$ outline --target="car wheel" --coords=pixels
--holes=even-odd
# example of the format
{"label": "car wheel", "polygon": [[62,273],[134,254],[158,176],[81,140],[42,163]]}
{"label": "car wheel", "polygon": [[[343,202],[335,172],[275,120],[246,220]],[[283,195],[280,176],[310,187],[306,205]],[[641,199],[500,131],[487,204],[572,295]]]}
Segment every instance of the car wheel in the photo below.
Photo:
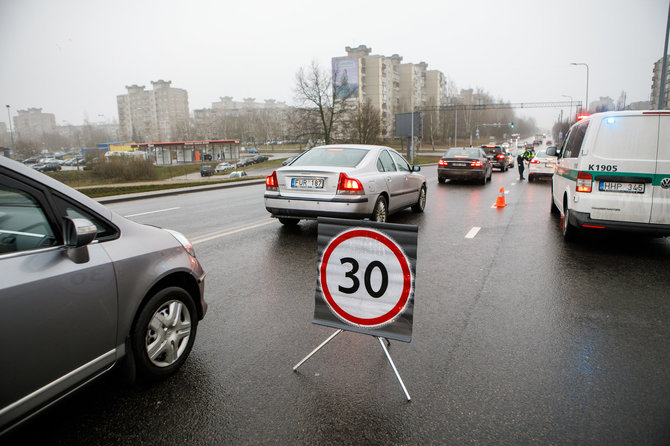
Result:
{"label": "car wheel", "polygon": [[372,215],[372,220],[378,222],[386,222],[388,213],[387,208],[387,204],[385,199],[383,196],[379,196],[375,204]]}
{"label": "car wheel", "polygon": [[564,240],[568,242],[572,242],[577,238],[578,234],[578,228],[569,223],[569,219],[570,213],[569,209],[566,204],[564,211],[564,215],[561,222],[562,232]]}
{"label": "car wheel", "polygon": [[278,219],[280,223],[286,226],[295,226],[298,224],[299,220],[300,219],[292,218],[285,218],[279,217]]}
{"label": "car wheel", "polygon": [[159,291],[151,297],[141,309],[131,333],[131,345],[138,375],[146,379],[154,380],[166,377],[177,371],[185,361],[191,351],[196,335],[198,320],[195,304],[191,295],[185,290],[179,287],[169,287]]}
{"label": "car wheel", "polygon": [[419,197],[417,203],[412,206],[412,211],[416,213],[420,213],[424,211],[426,202],[426,187],[422,186],[420,190]]}
{"label": "car wheel", "polygon": [[445,183],[446,179],[444,178],[438,177],[438,183],[443,184]]}
{"label": "car wheel", "polygon": [[481,184],[485,185],[487,183],[487,179],[485,171],[480,181],[481,183]]}

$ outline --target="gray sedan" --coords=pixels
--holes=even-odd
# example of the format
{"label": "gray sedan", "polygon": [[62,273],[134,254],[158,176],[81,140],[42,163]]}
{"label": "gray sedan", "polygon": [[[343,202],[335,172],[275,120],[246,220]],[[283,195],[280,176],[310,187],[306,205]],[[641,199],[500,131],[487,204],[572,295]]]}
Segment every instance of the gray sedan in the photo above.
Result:
{"label": "gray sedan", "polygon": [[314,148],[303,154],[289,165],[279,168],[266,178],[265,206],[267,211],[285,225],[294,225],[301,219],[314,219],[320,216],[347,218],[370,218],[375,221],[385,221],[391,213],[410,207],[416,212],[423,212],[426,202],[426,178],[418,173],[420,167],[411,165],[394,149],[382,146],[362,145],[328,145]]}
{"label": "gray sedan", "polygon": [[116,214],[95,201],[51,178],[19,163],[0,156],[0,327],[3,360],[0,364],[0,434],[117,365],[123,368],[124,375],[132,380],[136,374],[146,379],[159,379],[174,373],[185,361],[194,343],[198,323],[208,309],[204,299],[204,272],[189,241],[180,233],[135,223]]}

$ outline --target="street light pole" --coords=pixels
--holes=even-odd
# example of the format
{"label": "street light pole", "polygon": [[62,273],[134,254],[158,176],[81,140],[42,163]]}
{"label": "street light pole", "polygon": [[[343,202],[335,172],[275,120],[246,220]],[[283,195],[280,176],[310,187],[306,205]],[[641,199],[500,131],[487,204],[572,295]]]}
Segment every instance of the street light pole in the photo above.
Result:
{"label": "street light pole", "polygon": [[12,127],[10,109],[10,105],[6,105],[8,114],[9,126],[10,130],[11,146],[12,146],[10,149],[10,154],[13,154],[14,150],[14,144]]}
{"label": "street light pole", "polygon": [[585,106],[584,111],[588,112],[588,106],[589,108],[588,99],[589,79],[589,68],[588,64],[584,63],[574,63],[574,62],[570,64],[573,65],[582,65],[586,67],[586,75],[587,73],[586,82],[586,102]]}
{"label": "street light pole", "polygon": [[573,97],[568,95],[560,95],[563,97],[569,98],[571,103],[570,106],[569,118],[571,121],[572,117],[572,111],[571,106],[572,108]]}

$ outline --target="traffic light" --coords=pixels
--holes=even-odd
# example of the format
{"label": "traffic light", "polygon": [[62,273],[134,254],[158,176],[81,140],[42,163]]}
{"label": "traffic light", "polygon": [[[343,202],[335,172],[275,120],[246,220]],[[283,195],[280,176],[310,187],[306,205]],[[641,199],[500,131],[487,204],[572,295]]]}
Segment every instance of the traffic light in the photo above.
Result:
{"label": "traffic light", "polygon": [[514,128],[514,124],[512,121],[509,125],[512,130]]}

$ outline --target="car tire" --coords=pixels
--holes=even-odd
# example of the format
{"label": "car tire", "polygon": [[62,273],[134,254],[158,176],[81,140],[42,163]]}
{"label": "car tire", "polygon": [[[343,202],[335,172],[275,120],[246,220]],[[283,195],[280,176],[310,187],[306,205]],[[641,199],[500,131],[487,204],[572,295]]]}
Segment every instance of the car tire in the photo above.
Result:
{"label": "car tire", "polygon": [[380,222],[386,222],[388,216],[388,212],[386,199],[382,196],[379,196],[374,206],[371,218],[373,221]]}
{"label": "car tire", "polygon": [[528,178],[528,182],[531,183],[535,180],[534,179],[533,176],[529,174]]}
{"label": "car tire", "polygon": [[487,181],[487,177],[485,171],[480,181],[482,183],[480,184],[486,185]]}
{"label": "car tire", "polygon": [[446,179],[444,178],[438,177],[438,183],[443,184],[445,183]]}
{"label": "car tire", "polygon": [[279,217],[278,219],[280,223],[286,226],[295,226],[298,224],[299,220],[300,219],[292,218],[287,218]]}
{"label": "car tire", "polygon": [[560,215],[560,211],[556,205],[554,201],[553,192],[553,183],[552,185],[551,204],[550,213],[553,215]]}
{"label": "car tire", "polygon": [[167,287],[155,293],[142,307],[131,331],[131,346],[138,375],[148,380],[156,380],[164,378],[176,372],[186,360],[192,348],[196,336],[198,321],[198,315],[193,298],[187,291],[179,287]]}
{"label": "car tire", "polygon": [[412,211],[416,213],[421,213],[424,211],[426,202],[426,187],[422,186],[419,193],[419,197],[417,203],[412,206]]}
{"label": "car tire", "polygon": [[561,221],[561,226],[563,237],[566,242],[572,242],[576,240],[578,235],[578,228],[569,223],[569,219],[570,213],[569,209],[566,204],[564,211],[564,215]]}

